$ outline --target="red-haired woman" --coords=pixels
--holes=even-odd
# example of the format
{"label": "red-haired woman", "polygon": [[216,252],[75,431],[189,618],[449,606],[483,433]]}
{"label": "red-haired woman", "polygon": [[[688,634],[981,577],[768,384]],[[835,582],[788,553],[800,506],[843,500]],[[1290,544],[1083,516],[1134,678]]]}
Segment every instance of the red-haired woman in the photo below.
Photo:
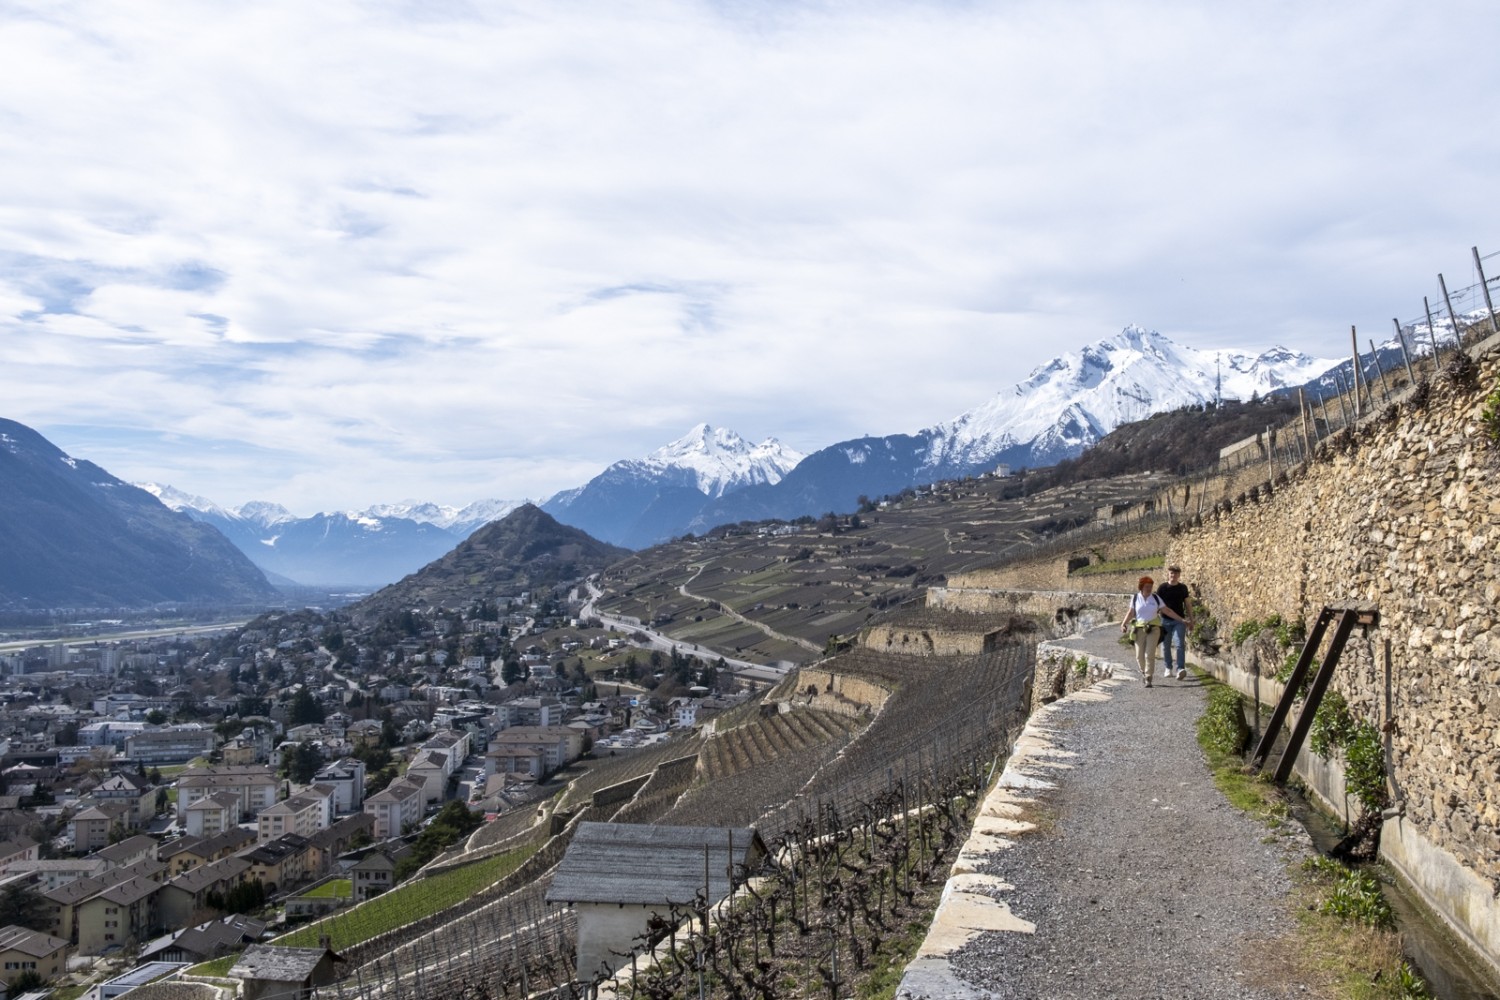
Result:
{"label": "red-haired woman", "polygon": [[1130,605],[1121,623],[1122,634],[1132,634],[1138,665],[1147,687],[1151,687],[1155,653],[1161,634],[1161,624],[1163,615],[1180,621],[1184,620],[1153,593],[1154,581],[1150,576],[1142,576],[1138,581],[1138,592],[1132,596]]}

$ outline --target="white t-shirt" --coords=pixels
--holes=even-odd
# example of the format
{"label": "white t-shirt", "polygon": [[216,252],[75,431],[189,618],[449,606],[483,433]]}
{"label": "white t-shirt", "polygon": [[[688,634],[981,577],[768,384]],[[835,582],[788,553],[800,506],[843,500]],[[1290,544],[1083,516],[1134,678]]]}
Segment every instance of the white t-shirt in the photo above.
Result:
{"label": "white t-shirt", "polygon": [[1138,620],[1143,620],[1149,622],[1159,619],[1161,615],[1161,610],[1166,604],[1157,595],[1153,594],[1143,597],[1138,593],[1132,596],[1131,608],[1133,616]]}

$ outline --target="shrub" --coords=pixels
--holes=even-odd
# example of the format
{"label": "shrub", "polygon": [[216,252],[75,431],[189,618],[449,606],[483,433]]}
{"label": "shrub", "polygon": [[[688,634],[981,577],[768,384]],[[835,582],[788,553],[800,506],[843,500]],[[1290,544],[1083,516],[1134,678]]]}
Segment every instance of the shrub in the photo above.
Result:
{"label": "shrub", "polygon": [[1481,428],[1484,435],[1491,444],[1500,445],[1500,388],[1497,388],[1486,397],[1485,405],[1480,418]]}
{"label": "shrub", "polygon": [[1241,755],[1249,737],[1249,729],[1244,719],[1241,698],[1233,689],[1219,685],[1211,689],[1207,706],[1198,723],[1200,742],[1212,751],[1225,755]]}
{"label": "shrub", "polygon": [[1368,811],[1377,812],[1389,804],[1386,782],[1384,750],[1380,732],[1366,721],[1352,725],[1345,744],[1345,771],[1346,787]]}
{"label": "shrub", "polygon": [[1329,759],[1335,750],[1347,745],[1354,732],[1354,721],[1343,696],[1336,691],[1329,690],[1325,694],[1314,717],[1309,736],[1309,746],[1312,751],[1325,760]]}

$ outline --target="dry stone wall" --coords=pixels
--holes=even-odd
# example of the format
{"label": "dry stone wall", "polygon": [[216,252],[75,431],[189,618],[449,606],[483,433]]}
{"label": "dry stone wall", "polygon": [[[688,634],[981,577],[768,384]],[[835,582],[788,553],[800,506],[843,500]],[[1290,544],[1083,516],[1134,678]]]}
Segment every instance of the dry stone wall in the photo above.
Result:
{"label": "dry stone wall", "polygon": [[[1379,607],[1379,626],[1352,638],[1332,682],[1357,716],[1380,726],[1390,721],[1389,763],[1405,826],[1500,893],[1500,557],[1500,448],[1487,439],[1483,417],[1486,395],[1500,386],[1500,355],[1492,341],[1467,376],[1451,371],[1355,428],[1325,441],[1314,464],[1217,505],[1199,524],[1179,531],[1168,546],[1168,560],[1183,565],[1186,577],[1220,622],[1221,636],[1242,622],[1275,613],[1310,625],[1323,605],[1369,601]],[[1263,656],[1256,669],[1264,676],[1280,665]],[[1500,916],[1491,910],[1489,934],[1500,933]]]}

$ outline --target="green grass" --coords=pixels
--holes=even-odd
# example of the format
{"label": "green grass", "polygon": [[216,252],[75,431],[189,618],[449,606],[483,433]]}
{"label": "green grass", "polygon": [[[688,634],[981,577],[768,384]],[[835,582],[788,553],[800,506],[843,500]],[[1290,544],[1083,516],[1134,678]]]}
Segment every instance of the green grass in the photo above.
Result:
{"label": "green grass", "polygon": [[1081,567],[1071,572],[1069,576],[1087,576],[1100,574],[1139,571],[1144,572],[1161,570],[1164,556],[1159,554],[1124,559],[1108,560]]}
{"label": "green grass", "polygon": [[409,882],[344,912],[315,922],[276,939],[273,944],[286,947],[317,947],[321,935],[330,935],[333,950],[338,951],[371,939],[391,930],[448,908],[478,893],[517,868],[536,851],[536,845],[531,845],[434,876]]}
{"label": "green grass", "polygon": [[240,956],[239,951],[235,953],[192,966],[185,970],[185,975],[224,978]]}
{"label": "green grass", "polygon": [[348,879],[334,879],[320,885],[302,894],[304,896],[310,898],[349,898],[352,894],[352,881]]}

